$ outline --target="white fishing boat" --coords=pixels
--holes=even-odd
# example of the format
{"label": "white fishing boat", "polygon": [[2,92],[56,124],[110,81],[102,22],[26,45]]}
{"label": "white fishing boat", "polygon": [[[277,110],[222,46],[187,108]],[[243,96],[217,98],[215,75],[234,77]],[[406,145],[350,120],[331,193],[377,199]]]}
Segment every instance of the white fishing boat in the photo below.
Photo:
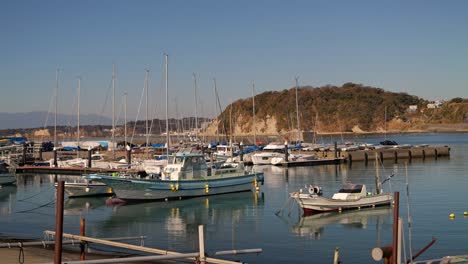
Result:
{"label": "white fishing boat", "polygon": [[307,188],[307,192],[303,192],[302,188],[299,192],[294,192],[290,194],[290,197],[294,199],[303,210],[305,214],[347,210],[381,206],[391,204],[393,200],[392,194],[386,193],[373,193],[367,192],[366,186],[363,184],[347,184],[330,198],[322,197],[322,190],[320,187],[311,185]]}
{"label": "white fishing boat", "polygon": [[169,159],[168,164],[164,169],[160,178],[148,177],[149,178],[127,177],[118,177],[98,175],[88,175],[87,179],[92,179],[106,184],[112,188],[118,198],[124,201],[140,201],[159,200],[178,199],[194,197],[255,190],[258,186],[258,182],[263,180],[263,172],[246,171],[242,163],[234,164],[227,164],[218,168],[213,168],[206,163],[203,153],[181,152],[175,154]]}

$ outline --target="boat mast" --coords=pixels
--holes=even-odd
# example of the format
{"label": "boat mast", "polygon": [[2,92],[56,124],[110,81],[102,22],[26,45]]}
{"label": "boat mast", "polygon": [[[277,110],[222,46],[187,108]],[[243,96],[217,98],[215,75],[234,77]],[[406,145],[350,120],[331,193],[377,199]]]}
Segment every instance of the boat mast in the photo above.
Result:
{"label": "boat mast", "polygon": [[112,154],[114,160],[115,158],[115,65],[113,62],[112,67]]}
{"label": "boat mast", "polygon": [[54,122],[54,148],[57,148],[57,122],[58,96],[58,79],[59,69],[56,69],[56,73],[55,88],[54,98],[55,104]]}
{"label": "boat mast", "polygon": [[252,82],[252,96],[253,112],[253,130],[254,140],[254,144],[255,146],[257,141],[256,138],[256,128],[255,111],[255,84],[256,83]]}
{"label": "boat mast", "polygon": [[168,55],[166,54],[164,54],[165,58],[165,82],[166,100],[166,136],[167,146],[166,153],[168,157],[169,155],[170,140],[169,133],[168,114]]}
{"label": "boat mast", "polygon": [[296,104],[296,109],[297,121],[298,137],[298,141],[301,141],[301,134],[300,121],[299,116],[298,99],[298,77],[295,77],[296,89],[295,88]]}
{"label": "boat mast", "polygon": [[124,95],[124,141],[125,149],[127,146],[127,92],[125,92]]}
{"label": "boat mast", "polygon": [[195,103],[195,128],[196,138],[198,142],[198,108],[197,85],[197,80],[196,75],[197,74],[193,73],[194,81],[194,85]]}
{"label": "boat mast", "polygon": [[145,132],[146,140],[146,159],[148,159],[149,151],[149,139],[148,120],[148,81],[149,70],[147,69],[146,68],[145,81],[144,89],[145,87],[146,112],[145,124],[146,134]]}
{"label": "boat mast", "polygon": [[79,77],[78,80],[78,85],[77,92],[78,96],[77,101],[78,101],[77,106],[77,156],[79,159],[80,153],[80,116],[80,93],[81,77]]}
{"label": "boat mast", "polygon": [[387,107],[385,104],[384,117],[384,139],[387,140],[387,126],[386,121],[387,123]]}
{"label": "boat mast", "polygon": [[229,130],[230,140],[229,140],[230,142],[230,157],[233,158],[233,145],[232,136],[233,132],[232,127],[232,111],[233,103],[231,103],[230,108],[230,124],[229,128],[230,132]]}
{"label": "boat mast", "polygon": [[215,97],[216,103],[215,101],[216,107],[216,111],[215,111],[217,115],[217,119],[218,123],[216,127],[216,134],[217,142],[219,142],[219,122],[218,117],[220,117],[220,114],[218,114],[218,106],[219,106],[217,102],[218,102],[218,96],[216,83],[216,79],[214,78],[213,77],[214,89]]}

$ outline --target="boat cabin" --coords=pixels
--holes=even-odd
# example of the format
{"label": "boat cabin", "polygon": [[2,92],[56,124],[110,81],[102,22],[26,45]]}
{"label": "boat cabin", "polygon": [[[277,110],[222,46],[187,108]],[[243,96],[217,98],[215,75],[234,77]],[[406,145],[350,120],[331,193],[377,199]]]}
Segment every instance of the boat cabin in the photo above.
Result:
{"label": "boat cabin", "polygon": [[358,199],[367,195],[366,187],[365,185],[357,184],[346,184],[340,189],[338,193],[335,193],[332,197],[332,199],[343,200],[353,200]]}
{"label": "boat cabin", "polygon": [[173,181],[184,180],[189,180],[202,178],[207,176],[208,168],[206,162],[202,153],[178,153],[170,157],[169,157],[167,165],[162,172],[162,180],[169,180]]}

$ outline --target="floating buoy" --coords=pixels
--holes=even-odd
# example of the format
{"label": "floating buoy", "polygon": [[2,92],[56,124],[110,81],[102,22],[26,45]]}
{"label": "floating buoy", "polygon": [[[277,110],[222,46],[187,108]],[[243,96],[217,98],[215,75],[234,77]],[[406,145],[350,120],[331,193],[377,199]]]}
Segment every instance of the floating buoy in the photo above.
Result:
{"label": "floating buoy", "polygon": [[468,216],[468,212],[466,210],[464,213],[464,216]]}
{"label": "floating buoy", "polygon": [[449,218],[453,219],[454,217],[455,219],[455,214],[453,213],[452,212],[449,216]]}

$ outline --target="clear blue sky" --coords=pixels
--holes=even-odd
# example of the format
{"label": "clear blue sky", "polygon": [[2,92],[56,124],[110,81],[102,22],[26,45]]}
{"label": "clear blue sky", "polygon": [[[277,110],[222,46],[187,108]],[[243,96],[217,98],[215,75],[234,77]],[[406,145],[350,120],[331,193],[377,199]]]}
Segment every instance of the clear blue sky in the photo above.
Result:
{"label": "clear blue sky", "polygon": [[59,112],[70,113],[75,111],[77,76],[82,76],[81,112],[111,115],[110,101],[103,107],[110,86],[112,63],[117,64],[117,108],[121,108],[121,96],[128,91],[128,113],[134,118],[143,88],[145,69],[151,69],[150,99],[153,116],[164,116],[164,105],[162,85],[163,53],[169,53],[170,116],[175,116],[175,99],[180,115],[193,115],[194,109],[193,72],[199,74],[200,114],[212,117],[215,111],[212,79],[216,78],[223,107],[234,100],[251,96],[251,82],[255,81],[258,92],[287,89],[294,85],[294,77],[299,75],[300,85],[318,86],[327,84],[340,85],[346,82],[355,82],[399,92],[404,92],[428,99],[450,99],[454,97],[468,97],[468,1],[283,1],[114,1],[0,1],[0,112],[48,111],[55,84],[55,69],[60,68]]}

